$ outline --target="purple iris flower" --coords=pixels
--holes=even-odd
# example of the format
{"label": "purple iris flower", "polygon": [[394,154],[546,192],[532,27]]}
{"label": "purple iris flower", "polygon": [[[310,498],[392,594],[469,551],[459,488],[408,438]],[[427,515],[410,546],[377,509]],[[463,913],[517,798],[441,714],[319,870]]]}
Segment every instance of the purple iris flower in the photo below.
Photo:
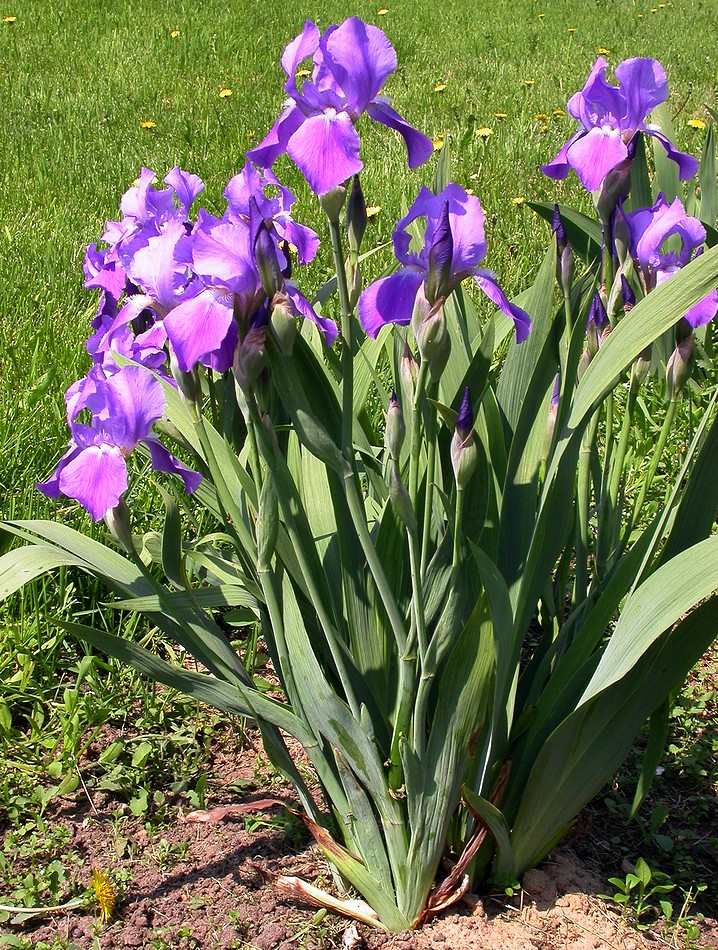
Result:
{"label": "purple iris flower", "polygon": [[[299,168],[316,194],[324,194],[349,179],[364,167],[359,157],[360,141],[354,125],[364,111],[373,119],[399,132],[407,147],[409,168],[417,167],[429,158],[433,150],[431,140],[415,129],[390,107],[386,98],[379,95],[382,85],[397,66],[396,54],[386,36],[379,28],[353,17],[328,28],[321,37],[316,25],[307,19],[303,30],[285,49],[281,62],[287,78],[284,89],[291,99],[264,140],[246,155],[252,162],[266,168],[271,167],[278,156],[286,152]],[[298,90],[295,76],[300,63],[311,56],[314,62],[312,75]]]}
{"label": "purple iris flower", "polygon": [[689,179],[698,171],[698,160],[677,150],[663,133],[646,123],[648,113],[668,98],[668,87],[664,70],[656,60],[649,58],[626,59],[613,70],[620,85],[614,86],[605,81],[605,73],[608,65],[605,59],[598,57],[583,89],[572,96],[567,105],[568,113],[580,122],[581,128],[561,149],[552,161],[542,167],[543,173],[554,179],[564,179],[573,167],[586,190],[596,191],[610,171],[630,157],[629,147],[640,130],[660,141],[670,159],[678,165],[680,179]]}
{"label": "purple iris flower", "polygon": [[58,499],[62,494],[79,501],[96,521],[102,519],[108,511],[116,507],[128,486],[126,459],[141,441],[149,449],[153,469],[177,475],[183,480],[186,490],[191,494],[198,486],[202,476],[185,467],[161,444],[152,432],[153,423],[164,414],[165,398],[161,383],[142,366],[126,366],[106,380],[96,379],[94,393],[85,403],[93,414],[89,425],[74,422],[70,424],[72,439],[69,449],[61,459],[55,472],[46,482],[37,483],[37,488],[47,496]]}
{"label": "purple iris flower", "polygon": [[[360,322],[369,336],[376,337],[382,326],[388,323],[409,324],[417,296],[424,285],[424,293],[432,306],[441,297],[446,296],[466,278],[472,277],[481,289],[514,322],[518,343],[526,338],[530,329],[530,319],[527,313],[508,300],[498,284],[494,273],[479,266],[486,253],[484,234],[484,216],[478,198],[469,195],[459,186],[452,182],[437,196],[424,186],[405,217],[399,221],[393,235],[395,255],[402,265],[394,274],[377,280],[362,292],[358,305]],[[424,244],[418,254],[410,249],[409,225],[420,216],[426,219]]]}
{"label": "purple iris flower", "polygon": [[[705,229],[699,220],[686,214],[684,207],[677,197],[670,205],[661,192],[657,198],[652,208],[637,210],[623,215],[629,230],[631,254],[638,266],[644,290],[646,294],[667,280],[696,256],[701,253],[706,237]],[[694,328],[704,325],[714,318],[718,310],[718,292],[714,290],[685,314],[686,321]]]}

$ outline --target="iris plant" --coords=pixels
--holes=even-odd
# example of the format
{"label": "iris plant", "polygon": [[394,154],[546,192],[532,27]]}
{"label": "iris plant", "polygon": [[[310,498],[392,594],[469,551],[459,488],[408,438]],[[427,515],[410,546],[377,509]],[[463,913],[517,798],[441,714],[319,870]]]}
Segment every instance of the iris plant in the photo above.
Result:
{"label": "iris plant", "polygon": [[[299,168],[316,194],[324,194],[346,181],[364,168],[359,156],[360,140],[354,125],[365,111],[372,119],[399,132],[406,144],[409,168],[417,167],[429,158],[433,150],[431,140],[408,124],[379,93],[387,78],[397,67],[396,53],[382,30],[352,17],[320,34],[316,25],[307,19],[303,30],[285,49],[281,62],[287,77],[284,88],[290,98],[282,113],[264,140],[246,155],[251,161],[263,167],[271,167],[280,154],[287,153]],[[298,89],[296,79],[298,66],[311,55],[313,63],[312,75]]]}

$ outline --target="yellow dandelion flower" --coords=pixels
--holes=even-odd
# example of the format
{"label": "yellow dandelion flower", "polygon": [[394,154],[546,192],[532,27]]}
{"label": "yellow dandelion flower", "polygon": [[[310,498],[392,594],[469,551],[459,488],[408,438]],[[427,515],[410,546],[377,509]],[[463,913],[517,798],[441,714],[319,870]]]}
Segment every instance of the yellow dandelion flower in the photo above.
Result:
{"label": "yellow dandelion flower", "polygon": [[387,15],[389,11],[388,10],[387,8],[381,8],[377,10],[377,14],[378,16],[382,16]]}
{"label": "yellow dandelion flower", "polygon": [[17,18],[15,15],[5,15],[7,16],[3,16],[2,21],[4,23],[11,24],[16,22]]}
{"label": "yellow dandelion flower", "polygon": [[381,211],[381,206],[370,206],[366,208],[366,215],[368,219],[377,216]]}
{"label": "yellow dandelion flower", "polygon": [[607,47],[599,46],[598,51],[599,55],[606,55],[610,54],[610,49],[606,48]]}
{"label": "yellow dandelion flower", "polygon": [[438,83],[434,85],[434,91],[438,93],[438,92],[442,92],[444,91],[446,87],[446,83]]}
{"label": "yellow dandelion flower", "polygon": [[251,130],[247,132],[249,140],[254,138],[256,134],[254,130]]}
{"label": "yellow dandelion flower", "polygon": [[659,9],[662,9],[666,7],[666,4],[664,3],[659,3],[658,6]]}
{"label": "yellow dandelion flower", "polygon": [[504,112],[493,112],[494,116],[499,120],[502,120],[506,118],[507,116],[508,115]]}
{"label": "yellow dandelion flower", "polygon": [[691,118],[687,123],[690,128],[701,131],[706,129],[706,122],[699,118]]}
{"label": "yellow dandelion flower", "polygon": [[523,80],[524,84],[526,87],[530,87],[534,85],[535,81],[533,78],[528,78]]}
{"label": "yellow dandelion flower", "polygon": [[550,127],[546,124],[542,124],[540,127],[540,131],[542,134],[547,132],[549,128]]}
{"label": "yellow dandelion flower", "polygon": [[299,78],[305,78],[311,76],[311,71],[307,68],[304,68],[297,70],[296,75]]}
{"label": "yellow dandelion flower", "polygon": [[223,98],[227,98],[232,96],[232,90],[226,87],[222,87],[219,91],[219,97]]}
{"label": "yellow dandelion flower", "polygon": [[544,19],[545,17],[545,13],[539,13],[538,16],[539,19]]}
{"label": "yellow dandelion flower", "polygon": [[547,121],[548,117],[549,116],[545,113],[540,112],[540,113],[535,114],[534,119],[538,122],[543,122]]}
{"label": "yellow dandelion flower", "polygon": [[180,29],[174,29],[170,31],[170,37],[174,39],[175,38],[179,37],[180,33]]}
{"label": "yellow dandelion flower", "polygon": [[483,126],[476,129],[474,135],[486,141],[493,133],[493,130],[489,127]]}
{"label": "yellow dandelion flower", "polygon": [[559,118],[565,116],[565,110],[561,109],[562,108],[558,108],[553,110],[552,115],[557,118]]}
{"label": "yellow dandelion flower", "polygon": [[107,923],[111,916],[115,907],[116,897],[115,892],[108,877],[103,871],[93,868],[91,871],[91,883],[100,912],[100,918],[103,923]]}
{"label": "yellow dandelion flower", "polygon": [[444,143],[443,136],[438,136],[432,140],[432,143],[434,151],[439,151],[444,147]]}
{"label": "yellow dandelion flower", "polygon": [[470,188],[466,188],[465,191],[467,195],[474,195],[475,193],[474,189]]}
{"label": "yellow dandelion flower", "polygon": [[512,199],[512,204],[518,207],[524,205],[525,201],[525,197],[521,196],[517,196]]}
{"label": "yellow dandelion flower", "polygon": [[575,33],[576,32],[576,28],[572,27],[568,27],[570,28],[567,28],[567,32],[571,35]]}
{"label": "yellow dandelion flower", "polygon": [[149,130],[156,127],[156,123],[151,120],[142,120],[139,124],[141,129]]}

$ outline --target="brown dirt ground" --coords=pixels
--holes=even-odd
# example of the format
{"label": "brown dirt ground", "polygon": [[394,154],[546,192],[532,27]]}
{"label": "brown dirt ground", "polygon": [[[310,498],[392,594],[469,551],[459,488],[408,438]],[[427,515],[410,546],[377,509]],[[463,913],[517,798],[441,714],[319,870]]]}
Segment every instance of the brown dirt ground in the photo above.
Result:
{"label": "brown dirt ground", "polygon": [[[445,948],[449,950],[643,950],[683,946],[675,935],[632,930],[614,909],[595,896],[608,886],[568,845],[563,845],[540,868],[524,875],[522,892],[515,898],[471,897],[417,932],[389,936],[329,914],[318,921],[316,909],[286,901],[267,883],[258,869],[299,876],[331,891],[331,875],[318,849],[276,818],[285,813],[279,807],[250,817],[231,813],[213,824],[188,820],[188,808],[177,805],[170,809],[172,823],[150,832],[110,795],[80,792],[73,798],[57,800],[44,817],[67,826],[71,834],[67,856],[80,867],[79,875],[88,883],[92,866],[103,869],[119,884],[117,905],[110,921],[102,926],[95,915],[81,910],[29,922],[22,927],[5,925],[7,932],[51,945],[57,939],[82,950],[110,950],[114,948],[168,948],[214,950],[312,950],[322,948],[384,950]],[[254,749],[238,759],[218,753],[211,770],[225,787],[256,775]],[[213,798],[209,807],[287,795],[287,791],[273,784],[230,799]],[[718,949],[718,921],[706,921],[698,946]]]}

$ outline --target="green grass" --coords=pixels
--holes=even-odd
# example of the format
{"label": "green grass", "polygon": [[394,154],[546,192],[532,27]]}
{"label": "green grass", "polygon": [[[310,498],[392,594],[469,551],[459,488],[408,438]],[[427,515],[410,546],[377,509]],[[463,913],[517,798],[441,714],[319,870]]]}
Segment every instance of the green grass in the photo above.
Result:
{"label": "green grass", "polygon": [[[105,220],[118,218],[118,200],[144,165],[162,176],[175,164],[201,175],[207,186],[200,203],[221,214],[224,184],[243,166],[243,153],[264,136],[281,109],[283,75],[279,63],[283,48],[309,17],[323,28],[354,13],[383,27],[398,52],[399,67],[385,89],[402,115],[433,138],[444,136],[451,146],[454,180],[475,190],[487,214],[488,261],[510,294],[517,294],[533,279],[547,240],[547,226],[514,199],[564,200],[588,209],[588,201],[573,176],[565,183],[550,182],[538,172],[574,130],[571,118],[554,114],[583,83],[601,47],[612,65],[629,56],[656,56],[668,73],[678,146],[699,155],[703,137],[686,123],[718,102],[715,31],[710,3],[679,0],[661,6],[627,0],[520,0],[512,4],[387,0],[388,13],[378,16],[378,3],[347,4],[313,0],[290,11],[255,2],[189,4],[183,0],[105,3],[89,0],[4,0],[0,16],[15,15],[15,23],[0,23],[0,381],[0,515],[7,517],[55,517],[89,527],[89,520],[76,506],[51,504],[34,490],[34,482],[48,475],[66,444],[63,391],[89,367],[84,347],[96,300],[83,289],[82,262],[85,245],[100,238]],[[52,787],[57,791],[96,727],[116,715],[122,695],[136,694],[150,722],[163,723],[154,691],[129,672],[90,657],[50,625],[48,617],[66,618],[101,598],[94,581],[65,575],[32,587],[4,608],[0,621],[0,728],[15,778],[0,791],[2,805],[26,799],[28,810],[41,805],[47,792],[47,763],[63,763]],[[423,169],[407,172],[403,145],[387,130],[364,120],[361,127],[366,202],[382,209],[370,222],[366,245],[388,241],[395,223],[422,183],[432,183],[436,157]],[[297,193],[296,217],[316,227],[325,245],[302,286],[315,289],[330,270],[330,253],[316,202],[290,161],[282,159],[274,170]],[[368,278],[390,263],[389,250],[373,259]],[[118,764],[130,772],[134,750],[123,750]],[[486,139],[474,134],[483,126],[492,130]],[[85,684],[74,686],[79,671]]]}

